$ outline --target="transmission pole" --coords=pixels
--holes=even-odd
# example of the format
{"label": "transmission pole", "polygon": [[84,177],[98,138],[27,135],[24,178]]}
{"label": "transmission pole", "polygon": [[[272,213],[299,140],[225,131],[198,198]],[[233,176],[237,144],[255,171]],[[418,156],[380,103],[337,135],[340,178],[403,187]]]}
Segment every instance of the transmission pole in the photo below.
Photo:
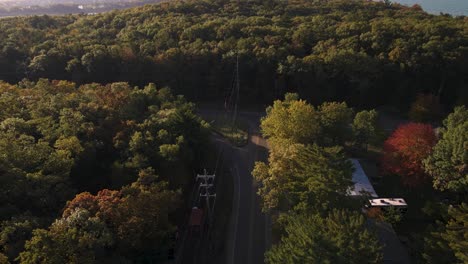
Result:
{"label": "transmission pole", "polygon": [[214,198],[214,203],[216,200],[216,195],[215,191],[211,191],[214,186],[215,174],[210,175],[208,174],[206,169],[204,169],[204,173],[202,174],[197,174],[196,179],[197,181],[201,179],[201,182],[199,186],[199,199],[204,196],[207,205],[208,213],[211,220],[212,216],[212,211],[215,208],[211,208],[210,198]]}
{"label": "transmission pole", "polygon": [[235,101],[234,105],[233,122],[233,126],[234,128],[235,124],[237,116],[238,105],[240,89],[239,70],[239,56],[237,53],[236,58],[236,88],[235,86],[236,92]]}

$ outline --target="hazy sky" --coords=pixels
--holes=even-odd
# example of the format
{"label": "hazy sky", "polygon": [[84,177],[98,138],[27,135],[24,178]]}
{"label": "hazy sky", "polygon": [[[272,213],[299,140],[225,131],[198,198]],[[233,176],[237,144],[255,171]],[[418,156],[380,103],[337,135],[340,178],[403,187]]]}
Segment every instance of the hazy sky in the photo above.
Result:
{"label": "hazy sky", "polygon": [[[438,14],[441,12],[456,15],[464,15],[468,16],[468,0],[391,0],[392,2],[396,2],[408,5],[419,4],[428,12]],[[133,0],[0,0],[0,4],[7,5],[15,6],[28,5],[40,5],[72,3],[81,4],[86,4],[98,2],[130,2]]]}
{"label": "hazy sky", "polygon": [[455,15],[468,15],[468,0],[392,0],[392,2],[397,2],[408,5],[419,4],[428,12],[437,14],[441,12],[445,13],[449,13]]}

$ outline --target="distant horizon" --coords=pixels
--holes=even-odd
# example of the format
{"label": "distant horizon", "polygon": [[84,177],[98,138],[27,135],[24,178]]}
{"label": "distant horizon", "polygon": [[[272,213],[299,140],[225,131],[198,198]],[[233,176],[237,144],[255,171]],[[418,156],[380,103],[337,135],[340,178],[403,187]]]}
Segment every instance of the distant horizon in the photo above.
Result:
{"label": "distant horizon", "polygon": [[82,13],[91,14],[101,13],[110,11],[135,7],[147,4],[160,2],[162,0],[18,0],[13,3],[12,0],[0,0],[0,17],[2,18],[7,17],[40,15],[55,15],[78,14]]}
{"label": "distant horizon", "polygon": [[[442,1],[438,0],[391,0],[391,2],[409,6],[416,4],[419,4],[426,12],[437,15],[443,13],[458,16],[468,16],[468,0],[446,0]],[[63,4],[70,5],[74,4],[79,5],[85,5],[103,3],[103,4],[120,3],[133,3],[142,1],[140,0],[0,0],[0,7],[13,8],[31,6],[38,6],[45,7]],[[384,1],[382,0],[373,0],[376,1]]]}
{"label": "distant horizon", "polygon": [[11,7],[36,6],[50,6],[63,4],[68,5],[73,4],[80,5],[78,4],[111,3],[126,3],[137,2],[140,0],[0,0],[0,5],[11,5]]}
{"label": "distant horizon", "polygon": [[423,9],[425,11],[429,13],[437,15],[441,13],[445,13],[457,16],[463,15],[468,17],[468,0],[446,0],[442,1],[440,0],[391,0],[391,2],[398,3],[409,6],[411,6],[415,4],[419,4]]}

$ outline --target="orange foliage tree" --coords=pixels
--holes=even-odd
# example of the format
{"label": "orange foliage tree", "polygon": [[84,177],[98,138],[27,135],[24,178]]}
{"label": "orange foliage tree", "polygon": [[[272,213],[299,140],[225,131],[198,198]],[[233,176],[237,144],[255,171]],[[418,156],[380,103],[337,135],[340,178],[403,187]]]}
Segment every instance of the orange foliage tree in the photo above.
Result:
{"label": "orange foliage tree", "polygon": [[437,138],[431,125],[419,123],[407,123],[409,124],[400,125],[386,141],[385,141],[383,149],[382,165],[383,173],[399,175],[402,179],[404,185],[411,186],[417,186],[424,182],[427,177],[428,177],[422,166],[422,162],[431,152],[433,146],[437,143]]}
{"label": "orange foliage tree", "polygon": [[74,199],[68,202],[66,207],[63,213],[63,217],[67,217],[73,213],[77,208],[82,208],[99,217],[107,223],[111,223],[116,220],[119,213],[118,207],[123,201],[122,195],[120,191],[119,191],[105,189],[98,192],[97,195],[93,195],[88,192],[81,193],[77,195]]}
{"label": "orange foliage tree", "polygon": [[[172,247],[170,240],[171,235],[177,230],[169,217],[179,205],[180,192],[169,190],[168,182],[159,181],[152,167],[140,171],[138,180],[132,184],[125,186],[120,190],[111,190],[105,189],[100,191],[95,195],[88,192],[80,193],[72,200],[67,203],[60,221],[65,221],[79,212],[84,212],[94,219],[98,219],[112,235],[112,246],[107,247],[107,253],[111,254],[114,250],[120,255],[125,257],[148,254],[157,251],[162,254]],[[66,254],[59,250],[64,250],[70,255],[73,250],[61,249],[48,254],[56,254],[61,255]],[[35,252],[37,248],[31,247],[31,252]],[[67,230],[58,233],[63,234]]]}

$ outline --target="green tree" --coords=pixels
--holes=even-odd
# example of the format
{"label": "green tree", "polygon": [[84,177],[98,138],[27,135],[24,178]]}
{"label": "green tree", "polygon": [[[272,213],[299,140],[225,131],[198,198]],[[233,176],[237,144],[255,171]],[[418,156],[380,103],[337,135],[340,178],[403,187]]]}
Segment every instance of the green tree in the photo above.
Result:
{"label": "green tree", "polygon": [[19,256],[20,263],[49,263],[53,264],[66,263],[71,263],[75,264],[82,263],[98,263],[98,254],[108,247],[113,245],[114,239],[112,234],[104,222],[100,219],[91,215],[90,212],[85,209],[78,208],[66,217],[54,222],[48,230],[40,229],[34,230],[32,239],[26,242],[25,249]]}
{"label": "green tree", "polygon": [[[440,235],[440,230],[434,231],[434,227],[430,227],[424,235],[423,242],[423,246],[421,252],[422,259],[424,260],[424,263],[433,264],[450,264],[457,263],[457,259],[455,257],[453,253],[448,245],[447,241],[443,239]],[[442,226],[438,228],[442,230],[445,228],[441,225]]]}
{"label": "green tree", "polygon": [[449,246],[452,250],[457,259],[462,263],[468,263],[468,253],[466,249],[468,248],[468,204],[464,203],[457,207],[453,207],[449,208],[449,214],[450,218],[446,226],[446,231],[442,234],[442,238],[443,238],[447,241]]}
{"label": "green tree", "polygon": [[[18,256],[20,252],[24,250],[24,245],[25,241],[29,240],[31,236],[32,231],[40,226],[40,222],[38,218],[27,215],[21,215],[10,218],[11,219],[0,222],[0,254],[3,254],[7,257],[12,261]],[[4,263],[0,259],[0,263]]]}
{"label": "green tree", "polygon": [[358,112],[354,118],[352,126],[354,137],[357,144],[361,146],[365,145],[367,151],[369,143],[377,137],[377,123],[378,113],[374,109],[369,111],[362,111]]}
{"label": "green tree", "polygon": [[322,144],[327,145],[343,145],[346,140],[350,139],[350,135],[352,135],[351,126],[352,119],[353,115],[353,110],[349,108],[345,102],[340,103],[334,102],[325,102],[318,108],[322,131],[321,138]]}
{"label": "green tree", "polygon": [[268,166],[262,162],[256,162],[254,169],[252,173],[255,179],[261,183],[258,193],[262,197],[264,205],[264,211],[273,208],[284,210],[294,209],[302,211],[325,212],[333,208],[344,206],[346,198],[346,192],[352,183],[351,180],[353,171],[351,162],[347,159],[340,147],[322,148],[316,145],[306,146],[299,144],[294,144],[288,141],[284,140],[273,144],[270,153]]}
{"label": "green tree", "polygon": [[157,181],[157,176],[152,168],[147,168],[140,171],[138,180],[131,185],[123,188],[121,192],[124,198],[117,208],[120,216],[117,220],[116,230],[116,234],[119,240],[118,242],[119,252],[123,252],[130,256],[141,255],[158,253],[164,255],[171,246],[171,239],[176,229],[170,219],[170,215],[176,210],[180,204],[180,192],[169,190],[167,183]]}
{"label": "green tree", "polygon": [[365,217],[356,212],[351,212],[343,210],[335,210],[325,217],[317,215],[292,215],[287,218],[287,224],[285,228],[286,235],[282,238],[280,243],[267,252],[265,258],[266,262],[271,264],[278,263],[292,264],[297,263],[354,263],[358,264],[363,263],[382,263],[382,257],[381,247],[375,234],[370,230]]}
{"label": "green tree", "polygon": [[317,114],[313,106],[302,100],[298,99],[297,94],[286,94],[284,101],[276,100],[272,106],[267,108],[267,114],[261,121],[261,128],[263,135],[269,138],[289,139],[293,142],[306,144],[317,141],[320,130]]}
{"label": "green tree", "polygon": [[22,209],[28,208],[32,210],[47,212],[52,212],[60,208],[73,192],[70,185],[69,178],[71,169],[74,163],[72,156],[68,155],[68,151],[64,151],[60,149],[55,149],[42,139],[36,140],[33,136],[22,134],[17,134],[12,131],[0,132],[0,150],[1,154],[0,161],[0,168],[5,172],[0,177],[5,181],[5,185],[0,186],[0,189],[7,188],[1,192],[6,193],[16,190],[15,192],[5,196],[5,200],[17,205],[25,206]]}
{"label": "green tree", "polygon": [[468,206],[465,202],[460,205],[451,207],[448,210],[448,215],[442,221],[438,222],[438,227],[429,233],[429,235],[425,237],[425,241],[423,255],[424,259],[429,263],[466,263],[468,260],[468,255],[466,251],[468,244]]}
{"label": "green tree", "polygon": [[432,176],[434,187],[440,190],[448,190],[463,193],[468,191],[468,132],[468,110],[463,106],[455,108],[454,112],[449,115],[443,122],[444,126],[440,131],[441,137],[438,143],[434,146],[433,151],[423,162],[425,171]]}

